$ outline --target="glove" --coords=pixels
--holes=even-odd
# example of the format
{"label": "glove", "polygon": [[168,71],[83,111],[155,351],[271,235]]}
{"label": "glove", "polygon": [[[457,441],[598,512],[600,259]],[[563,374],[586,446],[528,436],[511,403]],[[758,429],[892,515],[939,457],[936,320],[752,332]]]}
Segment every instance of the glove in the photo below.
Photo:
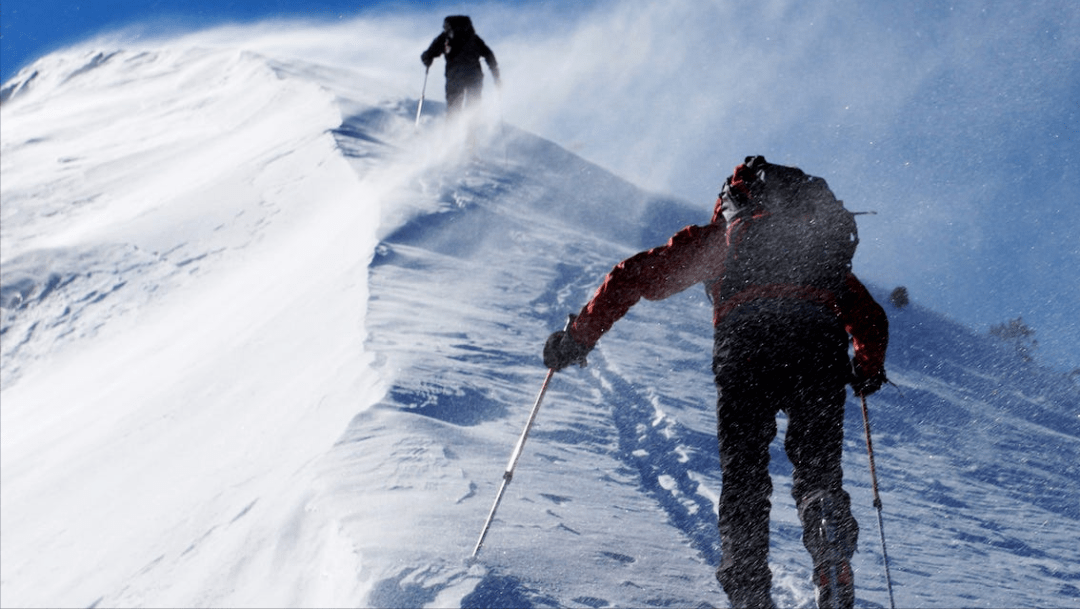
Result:
{"label": "glove", "polygon": [[889,382],[883,370],[875,373],[869,374],[864,373],[856,366],[850,383],[856,396],[861,397],[866,397],[878,391],[884,383]]}
{"label": "glove", "polygon": [[578,364],[584,367],[586,363],[586,356],[591,348],[580,344],[571,336],[567,330],[559,330],[550,335],[545,345],[543,354],[544,366],[559,371],[571,365]]}
{"label": "glove", "polygon": [[425,67],[430,68],[434,60],[428,55],[426,51],[421,54],[421,60]]}

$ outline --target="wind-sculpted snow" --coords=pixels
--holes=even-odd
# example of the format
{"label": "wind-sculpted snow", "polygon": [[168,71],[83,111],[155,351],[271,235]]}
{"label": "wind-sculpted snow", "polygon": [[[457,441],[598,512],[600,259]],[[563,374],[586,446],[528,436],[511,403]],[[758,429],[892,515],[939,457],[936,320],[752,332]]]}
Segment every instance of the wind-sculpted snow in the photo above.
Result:
{"label": "wind-sculpted snow", "polygon": [[62,342],[93,336],[99,327],[114,319],[124,317],[149,301],[156,290],[174,279],[190,261],[169,263],[132,245],[116,244],[89,248],[36,250],[4,262],[0,287],[0,334],[2,338],[3,374],[1,387],[17,380],[23,362],[29,363],[47,354]]}
{"label": "wind-sculpted snow", "polygon": [[[713,572],[721,556],[715,521],[720,490],[711,368],[711,304],[698,286],[663,302],[641,302],[602,339],[585,366],[556,374],[477,563],[468,558],[545,374],[540,355],[544,339],[587,301],[612,265],[642,248],[656,246],[684,224],[707,221],[710,209],[647,192],[535,135],[481,115],[447,125],[441,103],[427,101],[419,130],[413,126],[417,100],[386,94],[357,70],[227,50],[167,49],[51,55],[4,88],[2,253],[3,466],[2,605],[689,607],[724,606]],[[869,399],[896,599],[901,606],[1073,606],[1080,600],[1079,390],[1077,384],[917,305],[891,309],[890,385]],[[782,416],[772,449],[774,598],[780,606],[813,606],[810,572],[792,499]],[[887,598],[860,411],[851,399],[846,419],[845,476],[862,531],[855,563],[858,607],[885,607]]]}

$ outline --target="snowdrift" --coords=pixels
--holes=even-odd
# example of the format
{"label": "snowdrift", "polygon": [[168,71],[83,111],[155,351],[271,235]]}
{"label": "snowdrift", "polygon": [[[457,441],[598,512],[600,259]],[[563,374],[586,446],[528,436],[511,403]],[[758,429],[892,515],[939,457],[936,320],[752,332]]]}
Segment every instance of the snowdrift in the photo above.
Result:
{"label": "snowdrift", "polygon": [[[665,302],[640,304],[605,337],[585,368],[557,374],[477,565],[466,562],[543,375],[540,353],[544,338],[587,300],[611,265],[690,223],[707,222],[706,208],[649,193],[535,135],[478,115],[471,131],[443,123],[439,104],[428,103],[421,130],[411,124],[417,101],[390,94],[360,71],[228,49],[167,47],[54,54],[28,68],[2,88],[0,280],[2,577],[0,603],[6,606],[713,606],[725,602],[712,572],[720,557],[715,521],[720,484],[712,408],[710,303],[696,287]],[[896,599],[903,606],[1067,606],[1080,600],[1079,390],[1073,381],[1024,362],[1013,352],[914,304],[891,313],[889,372],[896,384],[870,399]],[[775,600],[782,606],[813,606],[812,587],[792,500],[781,422],[775,445],[772,555]],[[845,472],[863,535],[855,563],[859,606],[887,604],[859,410],[849,403]]]}

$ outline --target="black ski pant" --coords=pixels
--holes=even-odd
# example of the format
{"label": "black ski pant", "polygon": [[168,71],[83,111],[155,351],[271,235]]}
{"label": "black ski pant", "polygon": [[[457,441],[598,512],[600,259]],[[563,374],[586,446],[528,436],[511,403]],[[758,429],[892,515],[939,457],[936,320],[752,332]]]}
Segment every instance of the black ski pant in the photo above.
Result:
{"label": "black ski pant", "polygon": [[446,84],[445,91],[447,107],[447,116],[454,116],[463,109],[466,103],[471,106],[480,103],[483,83],[483,77],[482,73],[463,70],[457,71],[448,71],[446,75]]}
{"label": "black ski pant", "polygon": [[[771,606],[771,572],[768,565],[770,496],[773,488],[769,472],[770,445],[777,433],[776,415],[782,410],[789,416],[784,446],[793,468],[793,495],[802,519],[805,505],[823,496],[831,498],[834,518],[845,544],[853,552],[858,530],[850,511],[850,499],[843,490],[841,462],[846,385],[852,375],[847,352],[848,336],[832,312],[802,301],[773,299],[741,305],[720,323],[716,330],[713,365],[718,393],[718,435],[722,474],[722,486],[719,511],[722,558],[716,576],[735,606]],[[819,530],[820,519],[804,518],[804,543],[817,562],[822,554]]]}

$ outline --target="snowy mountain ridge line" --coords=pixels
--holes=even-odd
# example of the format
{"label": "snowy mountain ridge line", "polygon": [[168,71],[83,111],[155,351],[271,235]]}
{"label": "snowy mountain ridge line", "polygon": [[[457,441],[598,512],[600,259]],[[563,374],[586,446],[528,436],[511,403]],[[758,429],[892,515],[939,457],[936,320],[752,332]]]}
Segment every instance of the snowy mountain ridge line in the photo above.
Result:
{"label": "snowy mountain ridge line", "polygon": [[[416,104],[349,70],[247,53],[222,52],[219,73],[206,55],[179,52],[173,70],[158,69],[160,97],[126,95],[149,84],[91,53],[67,64],[77,74],[44,100],[30,87],[3,105],[3,240],[3,332],[1,605],[21,605],[710,606],[722,598],[712,574],[718,555],[715,518],[719,479],[712,406],[710,306],[700,289],[636,308],[600,343],[587,368],[558,374],[485,547],[481,565],[464,564],[543,373],[538,354],[544,337],[585,301],[614,262],[707,215],[687,204],[651,195],[536,136],[496,124],[478,141],[478,160],[458,161],[465,134],[441,129],[438,103],[419,134],[411,127]],[[916,305],[893,310],[889,371],[901,389],[886,388],[871,400],[898,602],[915,606],[1062,606],[1078,599],[1076,466],[1080,453],[1076,384],[1025,363],[995,343]],[[778,441],[774,448],[773,595],[782,606],[811,606],[813,591],[790,495],[790,470]],[[851,408],[846,423],[845,473],[864,532],[855,564],[860,607],[885,603],[858,409]],[[195,76],[220,84],[223,93],[171,86]],[[118,119],[102,124],[83,102],[96,99]],[[235,134],[207,112],[239,120]],[[68,98],[63,90],[80,82],[86,91]]]}
{"label": "snowy mountain ridge line", "polygon": [[[53,328],[72,339],[102,325],[100,319],[70,325],[56,318],[68,313],[68,303],[77,303],[71,318],[80,319],[86,304],[95,304],[112,289],[136,290],[125,306],[178,283],[263,238],[263,230],[275,223],[286,226],[322,200],[310,195],[312,168],[331,162],[341,179],[360,184],[354,172],[341,161],[341,151],[332,134],[343,122],[335,95],[319,84],[284,74],[280,63],[248,51],[177,48],[158,51],[96,51],[48,56],[27,70],[26,79],[7,86],[19,92],[4,103],[2,244],[0,251],[4,267],[5,355],[16,349],[35,351],[25,332],[49,333]],[[424,165],[366,180],[354,202],[367,201],[377,215],[391,208],[396,215],[406,211],[377,201]],[[125,249],[121,256],[146,262],[99,272],[94,261],[116,246]],[[27,301],[47,295],[59,287],[64,295],[12,319],[11,312]],[[10,357],[5,358],[5,386],[17,377],[16,365]],[[312,167],[296,161],[306,154]],[[101,242],[118,238],[124,245]]]}
{"label": "snowy mountain ridge line", "polygon": [[[233,64],[186,57],[155,81],[102,64],[78,75],[87,89],[68,94],[64,86],[41,100],[32,91],[3,105],[3,283],[20,274],[18,308],[4,310],[3,477],[3,604],[94,604],[103,593],[118,604],[173,598],[176,605],[204,604],[238,587],[232,579],[214,587],[220,568],[215,556],[233,556],[239,566],[272,555],[282,526],[258,524],[267,515],[281,524],[306,491],[313,461],[338,437],[348,420],[381,390],[363,348],[366,263],[372,255],[379,210],[370,185],[363,185],[342,157],[329,130],[341,123],[332,97],[317,87],[278,79],[272,71],[241,57]],[[161,273],[111,262],[117,250],[128,261],[135,252]],[[60,582],[39,570],[41,558],[73,575]],[[222,75],[218,88],[178,87]],[[89,578],[81,565],[88,550],[97,557]],[[166,587],[152,574],[168,571]],[[99,109],[114,120],[99,121]]]}
{"label": "snowy mountain ridge line", "polygon": [[[60,285],[66,293],[4,331],[8,337],[34,327],[43,332],[68,310],[48,311],[64,303],[95,303],[107,291],[97,284],[104,280],[144,298],[207,264],[225,249],[245,247],[257,237],[259,228],[282,209],[281,195],[306,172],[288,174],[279,159],[320,143],[330,155],[332,142],[320,133],[338,120],[330,97],[309,86],[284,86],[260,63],[234,53],[232,62],[221,60],[221,54],[126,53],[96,54],[85,66],[73,67],[66,56],[42,60],[56,70],[57,89],[38,86],[4,105],[2,248],[6,306],[48,293],[47,285]],[[118,246],[148,262],[103,273],[70,262],[74,258],[83,264]],[[187,83],[211,81],[224,65],[227,75],[218,87],[203,89]],[[102,322],[69,325],[63,332],[83,335]],[[44,85],[54,73],[44,67],[35,71]],[[221,231],[220,227],[234,221],[247,230]],[[77,304],[72,317],[80,318],[83,307]]]}
{"label": "snowy mountain ridge line", "polygon": [[[69,187],[81,202],[105,195],[112,214],[97,214],[103,222],[126,221],[163,198],[182,197],[221,180],[238,166],[262,172],[276,159],[298,147],[297,139],[317,138],[341,122],[332,97],[313,85],[280,79],[262,60],[247,53],[220,53],[110,54],[106,61],[90,62],[94,69],[76,68],[57,90],[37,86],[8,104],[4,154],[10,179],[5,186],[9,199],[22,189],[22,179],[43,180],[46,193]],[[57,165],[48,179],[35,173],[15,171],[19,162],[41,161],[53,157]],[[5,253],[23,243],[5,238]],[[43,216],[57,213],[53,207],[31,210]],[[64,222],[74,224],[79,215],[63,215]],[[90,147],[95,152],[92,159],[79,154]],[[50,237],[50,243],[63,242],[63,234]],[[9,216],[22,210],[21,206],[6,210]],[[153,192],[152,188],[167,185],[169,190]]]}

